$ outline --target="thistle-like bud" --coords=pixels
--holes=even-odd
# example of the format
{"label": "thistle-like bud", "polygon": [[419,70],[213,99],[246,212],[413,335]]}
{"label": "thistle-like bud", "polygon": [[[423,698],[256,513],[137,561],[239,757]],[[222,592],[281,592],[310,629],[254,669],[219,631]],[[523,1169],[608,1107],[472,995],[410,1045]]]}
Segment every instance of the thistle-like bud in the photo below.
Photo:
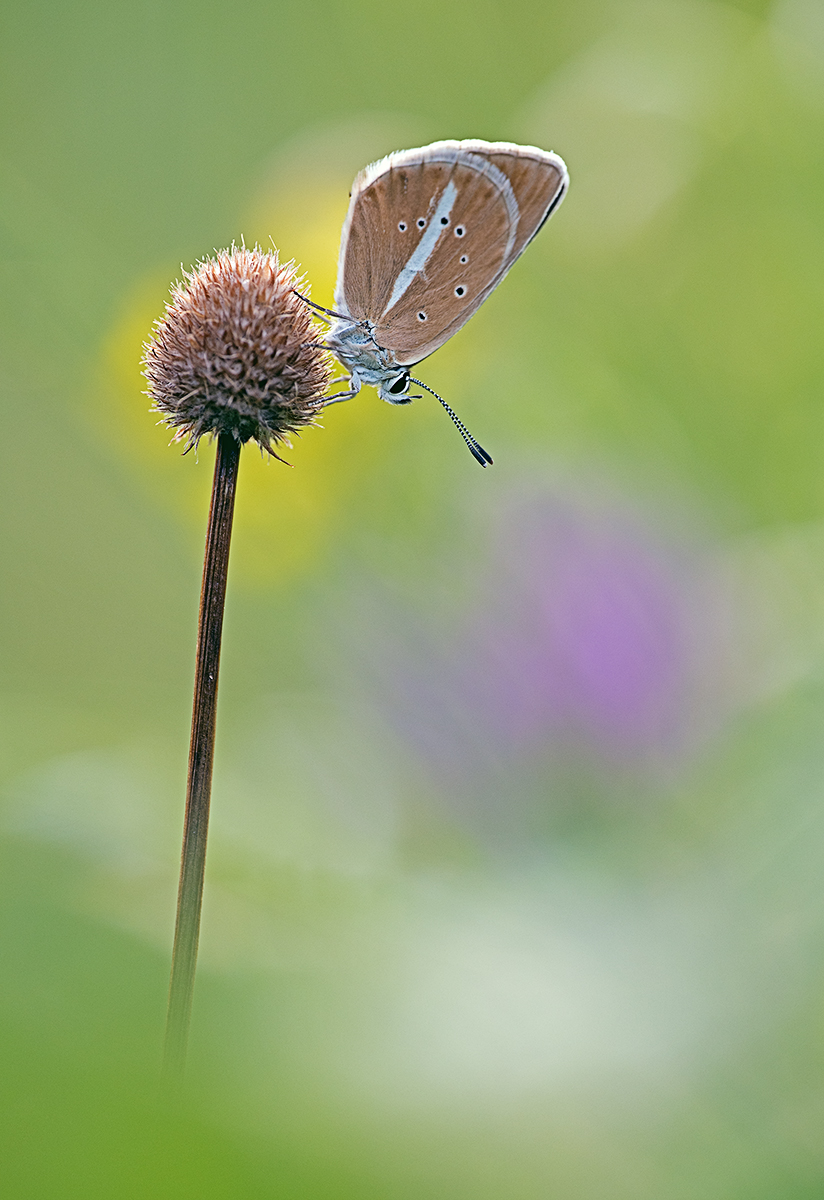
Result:
{"label": "thistle-like bud", "polygon": [[156,324],[154,338],[146,345],[145,373],[155,408],[175,432],[175,440],[185,440],[189,449],[204,435],[232,434],[240,443],[253,439],[273,455],[273,443],[288,441],[288,434],[312,423],[320,409],[329,378],[326,352],[321,347],[308,309],[293,291],[301,284],[291,264],[281,265],[275,252],[233,247],[203,261],[174,288],[164,316]]}

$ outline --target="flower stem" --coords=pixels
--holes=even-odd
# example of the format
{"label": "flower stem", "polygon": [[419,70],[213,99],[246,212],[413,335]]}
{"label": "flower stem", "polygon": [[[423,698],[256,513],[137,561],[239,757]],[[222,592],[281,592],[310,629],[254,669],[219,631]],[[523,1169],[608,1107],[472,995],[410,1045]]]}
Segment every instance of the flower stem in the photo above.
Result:
{"label": "flower stem", "polygon": [[167,1077],[181,1077],[185,1063],[196,965],[202,902],[215,735],[218,675],[232,523],[241,444],[232,434],[220,434],[218,440],[202,584],[184,832],[165,1039],[164,1072]]}

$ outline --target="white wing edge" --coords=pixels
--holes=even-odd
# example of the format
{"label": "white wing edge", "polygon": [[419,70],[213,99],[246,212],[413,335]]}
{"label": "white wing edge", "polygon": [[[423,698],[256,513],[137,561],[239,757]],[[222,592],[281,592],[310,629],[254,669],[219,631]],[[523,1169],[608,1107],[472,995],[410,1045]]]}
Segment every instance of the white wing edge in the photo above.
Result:
{"label": "white wing edge", "polygon": [[487,154],[491,152],[508,152],[541,159],[556,166],[562,177],[562,188],[565,192],[568,185],[568,173],[565,162],[556,154],[534,146],[505,142],[490,142],[479,139],[463,140],[445,140],[432,143],[424,147],[394,152],[369,165],[358,174],[353,186],[353,196],[372,182],[391,167],[433,158],[438,158],[445,154],[448,159],[456,158],[463,153]]}

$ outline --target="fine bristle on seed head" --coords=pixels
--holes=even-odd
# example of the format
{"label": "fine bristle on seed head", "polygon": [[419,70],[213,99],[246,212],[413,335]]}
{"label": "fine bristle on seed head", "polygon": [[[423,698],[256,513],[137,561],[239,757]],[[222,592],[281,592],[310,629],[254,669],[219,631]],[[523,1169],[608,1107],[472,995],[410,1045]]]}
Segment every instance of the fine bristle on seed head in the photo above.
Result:
{"label": "fine bristle on seed head", "polygon": [[144,369],[154,407],[175,431],[175,440],[186,440],[187,448],[197,444],[202,435],[228,433],[243,442],[253,439],[273,454],[273,443],[288,441],[288,435],[313,422],[320,410],[329,378],[327,354],[318,343],[318,333],[308,308],[293,292],[304,285],[290,264],[281,265],[275,252],[233,247],[200,263],[173,288],[172,297],[145,352]]}

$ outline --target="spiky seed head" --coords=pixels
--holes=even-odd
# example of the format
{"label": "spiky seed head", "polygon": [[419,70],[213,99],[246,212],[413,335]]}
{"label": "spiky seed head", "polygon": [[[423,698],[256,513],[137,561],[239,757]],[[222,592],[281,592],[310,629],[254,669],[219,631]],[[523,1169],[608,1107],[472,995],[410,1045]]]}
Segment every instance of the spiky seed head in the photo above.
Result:
{"label": "spiky seed head", "polygon": [[144,368],[154,406],[176,432],[175,440],[186,440],[188,449],[206,434],[230,433],[243,443],[253,438],[272,454],[274,442],[288,441],[288,435],[313,422],[320,409],[329,378],[327,355],[318,344],[318,334],[308,310],[293,290],[303,285],[291,264],[280,265],[277,254],[235,246],[201,262],[174,287],[164,316],[156,323],[154,336],[146,346]]}

